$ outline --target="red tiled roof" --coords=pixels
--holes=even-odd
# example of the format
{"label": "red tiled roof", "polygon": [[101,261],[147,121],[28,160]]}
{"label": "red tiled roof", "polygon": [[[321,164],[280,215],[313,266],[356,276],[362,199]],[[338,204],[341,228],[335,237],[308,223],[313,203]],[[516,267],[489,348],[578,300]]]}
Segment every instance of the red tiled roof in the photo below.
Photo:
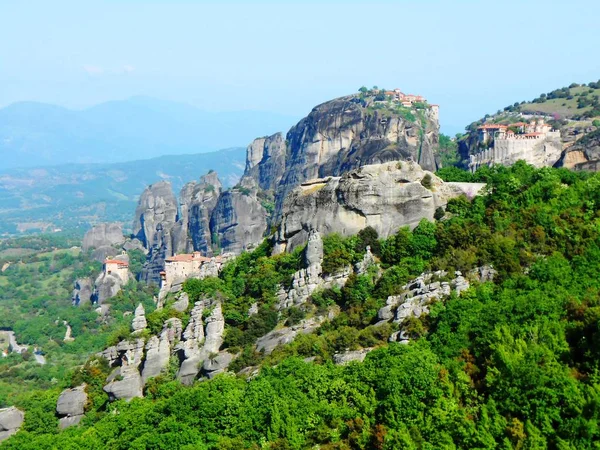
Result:
{"label": "red tiled roof", "polygon": [[499,124],[486,124],[479,126],[478,129],[493,129],[508,128],[508,126],[507,125]]}
{"label": "red tiled roof", "polygon": [[111,259],[107,259],[103,262],[106,264],[116,264],[125,266],[129,266],[128,262],[120,260]]}
{"label": "red tiled roof", "polygon": [[193,253],[195,254],[183,254],[175,255],[171,257],[165,259],[166,262],[184,262],[199,261],[206,262],[210,261],[210,258],[203,256],[198,253]]}

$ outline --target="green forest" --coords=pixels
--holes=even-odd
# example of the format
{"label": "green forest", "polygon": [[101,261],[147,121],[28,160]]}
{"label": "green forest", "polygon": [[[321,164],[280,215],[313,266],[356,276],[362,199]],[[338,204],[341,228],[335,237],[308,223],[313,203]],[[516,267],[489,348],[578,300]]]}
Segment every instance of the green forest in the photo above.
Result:
{"label": "green forest", "polygon": [[[423,221],[412,231],[405,227],[384,241],[370,228],[349,239],[334,235],[324,239],[324,270],[330,272],[360,259],[368,244],[378,259],[384,275],[372,273],[351,277],[343,288],[315,292],[306,308],[292,308],[279,318],[274,309],[277,286],[291,282],[291,274],[303,264],[299,252],[272,256],[270,241],[228,263],[218,278],[188,281],[184,288],[194,300],[210,295],[222,298],[227,327],[224,347],[240,355],[230,369],[261,365],[260,373],[252,378],[229,372],[186,388],[174,380],[174,371],[151,380],[145,387],[145,398],[110,403],[101,388],[109,371],[104,360],[92,359],[51,388],[14,397],[15,405],[26,411],[23,429],[2,445],[8,449],[405,449],[467,448],[472,449],[583,449],[600,447],[600,175],[548,168],[535,169],[521,162],[511,167],[484,168],[473,175],[450,167],[437,173],[446,180],[487,182],[486,193],[471,200],[461,197],[450,201],[434,223]],[[412,339],[408,345],[386,342],[396,325],[375,326],[377,310],[409,280],[427,270],[468,271],[488,263],[498,272],[493,282],[475,283],[466,291],[430,305],[430,314],[403,324]],[[339,314],[322,324],[316,333],[304,335],[268,356],[253,351],[256,338],[281,323],[292,324],[303,318],[335,307]],[[90,398],[82,425],[59,432],[55,408],[60,390],[86,381]],[[334,351],[375,346],[363,362],[338,367],[331,362]],[[130,303],[146,293],[132,288],[121,295]],[[260,313],[249,318],[245,313],[250,304],[257,302]],[[160,313],[162,319],[175,312],[167,308]]]}

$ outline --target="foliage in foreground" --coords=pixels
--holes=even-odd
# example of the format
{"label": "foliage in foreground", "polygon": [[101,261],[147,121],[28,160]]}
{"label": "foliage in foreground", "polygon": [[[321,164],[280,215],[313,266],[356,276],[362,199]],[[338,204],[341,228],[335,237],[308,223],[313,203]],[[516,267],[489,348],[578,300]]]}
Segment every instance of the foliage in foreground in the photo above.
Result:
{"label": "foliage in foreground", "polygon": [[[445,219],[434,224],[424,222],[413,232],[403,229],[380,244],[379,254],[386,272],[377,284],[357,278],[338,293],[321,293],[312,302],[336,302],[347,321],[328,322],[312,337],[303,337],[288,347],[294,350],[250,380],[227,374],[185,389],[167,375],[148,384],[145,399],[107,404],[98,390],[83,426],[58,433],[51,392],[27,402],[26,427],[5,444],[6,448],[223,449],[326,449],[543,448],[574,449],[597,448],[600,443],[600,278],[600,177],[549,169],[535,170],[523,164],[487,171],[488,194],[470,202],[464,198],[450,202]],[[321,352],[329,333],[369,328],[372,322],[348,321],[350,317],[369,318],[370,304],[378,302],[416,269],[468,270],[482,263],[492,263],[499,273],[495,282],[475,285],[461,295],[432,305],[430,315],[421,320],[411,345],[389,344],[371,352],[363,363],[335,367],[324,355],[319,364],[302,362],[302,357]],[[246,277],[260,264],[278,266],[266,253],[259,258],[248,254],[247,266],[213,281],[214,294],[262,301],[267,310],[273,296],[267,277]],[[341,241],[340,253],[327,252],[331,268],[355,259],[355,238]],[[100,385],[105,377],[104,368],[88,369],[74,381]],[[237,282],[239,291],[230,292]],[[247,282],[262,280],[257,286]]]}

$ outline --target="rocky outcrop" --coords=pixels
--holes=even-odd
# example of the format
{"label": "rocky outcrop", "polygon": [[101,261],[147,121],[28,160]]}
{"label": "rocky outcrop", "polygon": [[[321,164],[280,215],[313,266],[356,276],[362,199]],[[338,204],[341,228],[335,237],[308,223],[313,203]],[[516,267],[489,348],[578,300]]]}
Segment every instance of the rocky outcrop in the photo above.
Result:
{"label": "rocky outcrop", "polygon": [[433,152],[437,147],[439,139],[439,124],[436,115],[428,109],[413,113],[414,121],[408,120],[395,108],[388,108],[382,105],[379,109],[372,99],[361,99],[357,96],[353,95],[326,102],[314,108],[308,116],[303,119],[287,133],[286,139],[288,143],[285,171],[277,188],[275,217],[279,219],[286,196],[298,185],[308,180],[330,176],[339,176],[346,172],[368,164],[384,163],[389,161],[408,160],[416,161],[429,171],[437,170]]}
{"label": "rocky outcrop", "polygon": [[245,176],[253,178],[261,190],[268,191],[272,194],[280,182],[285,170],[286,147],[286,143],[282,133],[275,133],[274,135],[255,139],[248,147],[246,161]]}
{"label": "rocky outcrop", "polygon": [[144,351],[144,339],[137,339],[133,341],[123,341],[118,344],[105,350],[100,355],[106,358],[112,366],[117,366],[107,379],[107,385],[103,388],[111,400],[115,400],[122,399],[129,400],[135,397],[143,397],[143,382],[139,367],[143,359]]}
{"label": "rocky outcrop", "polygon": [[194,251],[199,251],[208,256],[212,256],[210,218],[222,191],[222,185],[216,172],[212,171],[201,177],[199,182],[192,182],[185,185],[180,194],[180,207],[181,215],[176,225],[174,235],[174,253],[190,253]]}
{"label": "rocky outcrop", "polygon": [[59,425],[61,429],[78,424],[84,416],[85,408],[88,398],[87,394],[85,391],[86,386],[85,384],[72,389],[65,389],[60,395],[57,402],[56,411],[59,418]]}
{"label": "rocky outcrop", "polygon": [[91,249],[94,249],[93,254],[93,258],[99,261],[103,261],[107,256],[114,255],[115,251],[115,247],[119,247],[124,243],[126,239],[123,233],[121,225],[117,223],[102,223],[95,226],[84,235],[82,246],[83,251],[86,252]]}
{"label": "rocky outcrop", "polygon": [[134,279],[132,274],[128,273],[125,281],[119,274],[103,272],[99,274],[94,283],[94,290],[91,296],[91,301],[94,303],[100,304],[106,300],[116,296],[125,284],[130,280]]}
{"label": "rocky outcrop", "polygon": [[208,378],[212,378],[221,373],[225,372],[230,364],[233,360],[234,356],[228,352],[224,351],[212,356],[205,360],[202,367],[203,371]]}
{"label": "rocky outcrop", "polygon": [[276,235],[277,242],[276,251],[289,251],[307,241],[309,230],[314,229],[325,235],[332,233],[338,233],[344,236],[355,235],[361,230],[369,226],[373,227],[381,238],[387,238],[403,226],[415,227],[423,218],[432,221],[437,207],[445,207],[448,199],[460,195],[456,190],[448,186],[440,179],[434,175],[421,169],[418,164],[411,162],[392,162],[382,164],[368,165],[346,173],[340,177],[330,177],[312,180],[301,185],[290,193],[283,207],[281,222]]}
{"label": "rocky outcrop", "polygon": [[180,319],[176,318],[170,318],[164,324],[160,337],[155,336],[151,336],[146,345],[146,355],[142,372],[142,380],[144,384],[150,378],[155,377],[165,372],[168,368],[172,350],[176,344],[181,340],[182,324]]}
{"label": "rocky outcrop", "polygon": [[173,254],[173,230],[178,219],[178,204],[169,182],[162,181],[147,187],[140,197],[136,210],[133,225],[133,237],[139,240],[149,252],[147,262],[141,274],[143,280],[156,282],[160,281],[160,272],[164,265],[164,259]]}
{"label": "rocky outcrop", "polygon": [[347,351],[341,353],[337,353],[333,355],[333,360],[335,364],[340,365],[346,365],[353,361],[363,362],[369,352],[373,350],[373,348],[363,348],[365,349]]}
{"label": "rocky outcrop", "polygon": [[146,328],[147,324],[145,314],[145,310],[142,304],[140,303],[135,310],[134,315],[131,326],[133,333],[138,333],[142,331]]}
{"label": "rocky outcrop", "polygon": [[582,137],[576,142],[565,150],[562,155],[560,160],[557,162],[556,167],[563,167],[576,170],[596,171],[600,171],[600,130],[591,130],[595,127],[591,127],[587,130],[589,134]]}
{"label": "rocky outcrop", "polygon": [[[496,271],[490,266],[482,266],[469,272],[466,279],[461,272],[455,271],[454,278],[450,279],[447,272],[441,271],[425,273],[403,286],[401,294],[388,297],[385,306],[378,311],[378,318],[381,323],[391,321],[402,325],[406,319],[413,317],[418,318],[429,313],[429,306],[434,302],[449,296],[453,291],[458,295],[470,287],[469,279],[479,282],[493,281]],[[402,329],[391,334],[390,341],[409,342],[410,336]]]}
{"label": "rocky outcrop", "polygon": [[302,320],[299,324],[289,327],[284,327],[280,329],[274,330],[268,333],[257,340],[256,349],[259,352],[263,352],[267,355],[273,352],[276,347],[292,342],[298,334],[307,334],[315,332],[320,326],[326,318],[325,315],[304,320]]}
{"label": "rocky outcrop", "polygon": [[[220,302],[215,302],[212,310],[206,319],[206,326],[204,331],[202,327],[202,315],[206,306],[206,302],[197,302],[191,312],[190,321],[183,334],[184,341],[180,344],[180,353],[182,357],[182,361],[177,378],[184,384],[192,384],[202,369],[209,375],[215,375],[224,371],[233,358],[225,355],[219,356],[219,349],[223,342],[225,323]],[[204,363],[207,359],[211,359],[215,362],[209,363],[204,369]]]}
{"label": "rocky outcrop", "polygon": [[258,190],[256,182],[252,178],[244,177],[239,185],[230,190],[223,193],[219,198],[212,215],[210,222],[210,228],[216,239],[215,246],[225,252],[238,254],[245,250],[253,247],[261,242],[267,227],[267,213],[257,196]]}
{"label": "rocky outcrop", "polygon": [[14,407],[10,407],[8,408],[0,409],[0,442],[8,438],[17,432],[21,426],[24,420],[24,413],[18,409]]}
{"label": "rocky outcrop", "polygon": [[91,279],[86,277],[87,278],[80,278],[75,281],[71,299],[73,305],[78,306],[87,304],[91,302],[92,295],[94,287]]}

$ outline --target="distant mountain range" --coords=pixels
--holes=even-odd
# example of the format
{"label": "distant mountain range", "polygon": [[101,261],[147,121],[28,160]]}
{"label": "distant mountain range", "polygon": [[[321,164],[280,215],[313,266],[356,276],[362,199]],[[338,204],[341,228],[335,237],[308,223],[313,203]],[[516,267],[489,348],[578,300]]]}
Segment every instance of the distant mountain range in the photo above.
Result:
{"label": "distant mountain range", "polygon": [[114,221],[123,222],[126,228],[131,224],[137,200],[146,186],[160,180],[171,181],[176,194],[186,182],[195,180],[212,169],[216,171],[225,186],[235,185],[245,168],[245,148],[238,147],[219,151],[189,155],[170,155],[151,159],[109,164],[72,164],[32,168],[10,169],[0,169],[0,236],[30,231],[65,229],[83,231],[96,222]]}
{"label": "distant mountain range", "polygon": [[296,122],[295,118],[274,113],[253,111],[221,112],[206,112],[188,104],[166,101],[144,97],[134,97],[126,100],[106,102],[84,110],[72,110],[54,105],[31,102],[19,102],[0,109],[0,170],[18,167],[34,167],[78,163],[110,163],[152,158],[172,154],[192,154],[232,147],[245,146],[256,137],[286,130]]}

